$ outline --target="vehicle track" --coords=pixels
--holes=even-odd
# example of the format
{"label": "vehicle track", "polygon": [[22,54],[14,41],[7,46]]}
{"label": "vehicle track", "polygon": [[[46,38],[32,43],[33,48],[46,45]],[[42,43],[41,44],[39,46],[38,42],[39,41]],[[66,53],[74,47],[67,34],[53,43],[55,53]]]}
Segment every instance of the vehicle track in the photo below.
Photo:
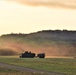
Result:
{"label": "vehicle track", "polygon": [[5,63],[1,62],[0,63],[0,67],[3,67],[8,69],[12,69],[17,71],[26,72],[36,73],[40,73],[41,75],[45,74],[50,75],[68,75],[66,74],[58,73],[45,71],[41,70],[37,70],[35,69],[29,68],[18,66]]}

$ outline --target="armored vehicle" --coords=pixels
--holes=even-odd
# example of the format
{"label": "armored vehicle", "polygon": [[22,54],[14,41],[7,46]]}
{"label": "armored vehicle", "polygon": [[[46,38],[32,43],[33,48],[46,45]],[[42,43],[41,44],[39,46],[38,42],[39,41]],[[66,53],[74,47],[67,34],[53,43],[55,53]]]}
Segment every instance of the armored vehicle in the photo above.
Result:
{"label": "armored vehicle", "polygon": [[45,53],[41,53],[37,54],[37,57],[41,58],[45,58]]}
{"label": "armored vehicle", "polygon": [[20,54],[20,58],[34,58],[36,54],[34,53],[30,53],[32,52],[25,51],[24,53]]}

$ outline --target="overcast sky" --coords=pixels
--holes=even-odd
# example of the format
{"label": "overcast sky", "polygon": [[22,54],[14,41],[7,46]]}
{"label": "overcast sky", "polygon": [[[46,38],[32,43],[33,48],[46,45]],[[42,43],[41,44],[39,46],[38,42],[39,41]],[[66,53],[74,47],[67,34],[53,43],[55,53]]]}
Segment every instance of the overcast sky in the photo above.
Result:
{"label": "overcast sky", "polygon": [[38,31],[43,30],[54,29],[52,30],[58,29],[62,30],[63,29],[72,30],[76,30],[76,0],[0,0],[0,35],[3,34],[12,33],[10,32],[17,33],[29,33]]}

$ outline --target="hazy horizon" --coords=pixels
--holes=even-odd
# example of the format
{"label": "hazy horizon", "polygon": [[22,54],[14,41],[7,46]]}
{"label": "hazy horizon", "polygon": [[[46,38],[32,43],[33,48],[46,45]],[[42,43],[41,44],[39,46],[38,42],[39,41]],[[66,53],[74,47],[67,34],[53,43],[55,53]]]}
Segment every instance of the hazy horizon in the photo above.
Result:
{"label": "hazy horizon", "polygon": [[1,0],[0,3],[0,35],[4,34],[15,33],[30,33],[39,31],[44,30],[58,30],[56,29],[63,30],[63,29],[70,30],[76,30],[76,0],[63,0],[65,1],[61,0],[9,0],[11,1],[7,0]]}

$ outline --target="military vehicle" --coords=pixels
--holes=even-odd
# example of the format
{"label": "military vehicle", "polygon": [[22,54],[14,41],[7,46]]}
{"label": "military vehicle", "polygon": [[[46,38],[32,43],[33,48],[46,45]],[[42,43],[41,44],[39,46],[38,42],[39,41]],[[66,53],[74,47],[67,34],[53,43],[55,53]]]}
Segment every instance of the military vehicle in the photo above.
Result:
{"label": "military vehicle", "polygon": [[37,54],[37,57],[41,58],[45,58],[45,53],[41,53]]}
{"label": "military vehicle", "polygon": [[45,57],[45,53],[41,53],[37,54],[37,57],[35,53],[30,53],[32,52],[25,51],[24,53],[20,54],[20,56],[18,57],[23,58],[44,58]]}
{"label": "military vehicle", "polygon": [[20,58],[34,58],[36,54],[34,53],[30,53],[32,52],[25,51],[24,53],[20,54]]}

